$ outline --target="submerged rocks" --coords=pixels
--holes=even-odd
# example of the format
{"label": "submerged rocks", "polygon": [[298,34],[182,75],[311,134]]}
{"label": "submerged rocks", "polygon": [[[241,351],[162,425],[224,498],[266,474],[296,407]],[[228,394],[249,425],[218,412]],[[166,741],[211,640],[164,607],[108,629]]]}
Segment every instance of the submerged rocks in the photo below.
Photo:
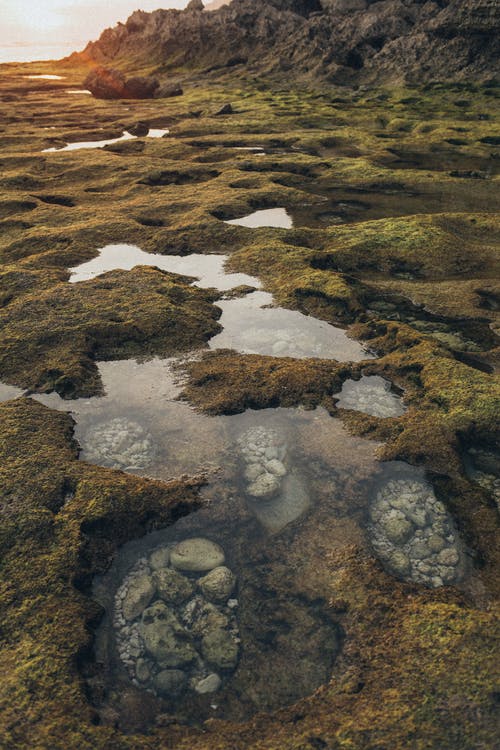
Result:
{"label": "submerged rocks", "polygon": [[90,462],[102,465],[131,471],[145,468],[151,464],[155,455],[154,445],[150,434],[138,423],[125,418],[115,418],[110,420],[96,424],[89,429],[84,437],[85,459]]}
{"label": "submerged rocks", "polygon": [[[115,608],[113,621],[118,655],[130,678],[136,685],[166,700],[175,701],[191,690],[200,695],[213,693],[220,689],[227,677],[238,665],[240,640],[236,616],[237,600],[230,598],[236,586],[236,576],[229,568],[221,565],[226,557],[220,546],[206,538],[191,538],[177,544],[159,547],[146,558],[140,559],[125,579],[115,595]],[[173,566],[182,565],[183,572]]]}
{"label": "submerged rocks", "polygon": [[238,440],[241,455],[245,464],[244,475],[247,483],[246,490],[247,494],[256,499],[270,499],[279,492],[283,477],[287,474],[287,470],[283,462],[286,458],[287,450],[286,444],[280,440],[278,433],[274,430],[261,427],[253,427],[246,431]]}
{"label": "submerged rocks", "polygon": [[310,507],[310,497],[303,480],[289,465],[287,445],[276,430],[258,425],[249,429],[238,438],[237,443],[243,467],[244,490],[249,502],[250,508],[269,532],[278,533],[287,525],[301,516]]}
{"label": "submerged rocks", "polygon": [[389,571],[404,579],[434,587],[457,582],[463,575],[464,559],[459,537],[452,520],[442,503],[437,499],[431,486],[422,480],[396,479],[386,482],[378,491],[370,509],[370,530],[373,549]]}
{"label": "submerged rocks", "polygon": [[396,417],[401,416],[406,409],[398,396],[391,392],[391,383],[379,376],[362,376],[359,381],[347,380],[343,383],[341,391],[334,395],[338,397],[337,407],[360,411],[369,415],[381,418]]}

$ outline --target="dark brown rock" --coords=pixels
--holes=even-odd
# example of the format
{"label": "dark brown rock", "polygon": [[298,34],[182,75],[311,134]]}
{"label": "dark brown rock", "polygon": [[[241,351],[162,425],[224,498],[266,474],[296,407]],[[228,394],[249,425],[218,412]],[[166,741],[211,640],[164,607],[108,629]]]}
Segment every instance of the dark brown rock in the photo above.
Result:
{"label": "dark brown rock", "polygon": [[138,121],[132,125],[127,128],[127,131],[131,134],[138,137],[142,137],[147,136],[150,128],[148,123],[143,121]]}
{"label": "dark brown rock", "polygon": [[497,71],[500,57],[499,8],[497,0],[452,0],[448,2],[422,2],[418,0],[391,0],[383,3],[370,0],[234,0],[211,12],[198,12],[199,3],[191,3],[185,11],[161,10],[151,13],[135,12],[126,23],[104,32],[98,41],[87,46],[84,56],[100,63],[132,59],[160,65],[171,70],[184,66],[201,71],[223,69],[234,64],[235,54],[255,71],[299,77],[313,75],[339,84],[362,83],[419,83],[437,80],[489,80]]}
{"label": "dark brown rock", "polygon": [[233,109],[231,103],[226,103],[228,104],[223,105],[219,110],[214,113],[216,116],[223,115],[228,115],[233,114]]}
{"label": "dark brown rock", "polygon": [[96,98],[107,99],[119,99],[123,98],[138,99],[143,99],[152,98],[159,85],[157,79],[150,77],[133,77],[127,80],[122,72],[111,68],[101,67],[97,67],[89,73],[83,84]]}
{"label": "dark brown rock", "polygon": [[167,98],[179,96],[183,95],[183,90],[179,83],[167,83],[159,86],[159,87],[155,93],[155,98]]}

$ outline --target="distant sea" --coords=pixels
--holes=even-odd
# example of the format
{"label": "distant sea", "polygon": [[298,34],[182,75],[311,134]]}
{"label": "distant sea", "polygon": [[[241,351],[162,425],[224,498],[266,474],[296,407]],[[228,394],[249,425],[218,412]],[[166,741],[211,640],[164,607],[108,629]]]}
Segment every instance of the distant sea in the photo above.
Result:
{"label": "distant sea", "polygon": [[60,43],[56,45],[48,44],[26,44],[0,45],[0,63],[11,62],[26,62],[48,60],[57,60],[67,56],[73,52],[85,48],[86,42],[73,42],[71,43]]}

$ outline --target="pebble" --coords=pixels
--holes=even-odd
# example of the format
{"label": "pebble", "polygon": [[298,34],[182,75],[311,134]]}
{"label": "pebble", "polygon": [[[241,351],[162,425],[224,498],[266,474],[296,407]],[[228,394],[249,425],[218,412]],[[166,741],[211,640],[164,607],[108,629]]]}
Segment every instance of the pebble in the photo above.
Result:
{"label": "pebble", "polygon": [[224,552],[218,544],[207,539],[201,538],[190,538],[179,543],[171,550],[170,560],[173,567],[179,570],[190,571],[208,571],[224,564],[225,558]]}
{"label": "pebble", "polygon": [[222,681],[218,674],[212,673],[206,677],[195,684],[194,689],[196,693],[203,694],[207,694],[217,692],[221,686]]}

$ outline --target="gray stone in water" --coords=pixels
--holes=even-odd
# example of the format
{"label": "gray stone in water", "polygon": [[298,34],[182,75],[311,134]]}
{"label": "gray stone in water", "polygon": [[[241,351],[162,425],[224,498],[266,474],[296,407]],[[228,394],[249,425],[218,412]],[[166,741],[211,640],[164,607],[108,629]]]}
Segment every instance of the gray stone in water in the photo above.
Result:
{"label": "gray stone in water", "polygon": [[158,693],[164,697],[169,698],[176,698],[184,691],[187,685],[187,677],[183,671],[176,669],[166,669],[159,672],[154,678],[154,686]]}
{"label": "gray stone in water", "polygon": [[403,514],[401,517],[395,515],[387,516],[384,520],[382,525],[387,536],[392,543],[399,545],[403,544],[411,537],[413,528],[412,523],[407,520]]}
{"label": "gray stone in water", "polygon": [[168,567],[170,560],[170,547],[162,547],[153,551],[150,556],[149,561],[152,569],[156,570]]}
{"label": "gray stone in water", "polygon": [[311,500],[307,489],[301,478],[293,474],[288,474],[283,480],[280,493],[275,497],[266,501],[252,502],[250,508],[262,524],[270,533],[277,533],[304,514],[310,506]]}
{"label": "gray stone in water", "polygon": [[214,569],[198,581],[199,586],[204,596],[211,601],[220,602],[225,602],[231,595],[234,589],[236,582],[236,578],[230,569],[224,566],[221,566]]}
{"label": "gray stone in water", "polygon": [[171,552],[170,560],[173,567],[179,570],[198,572],[208,571],[224,564],[225,558],[224,552],[220,546],[214,542],[204,538],[191,538],[178,543]]}
{"label": "gray stone in water", "polygon": [[157,601],[143,612],[140,630],[146,649],[162,667],[177,667],[191,663],[196,657],[196,652],[190,641],[189,634],[180,623],[173,611],[168,608],[163,602]]}
{"label": "gray stone in water", "polygon": [[149,604],[155,594],[156,588],[155,584],[151,577],[146,574],[140,574],[131,577],[128,581],[127,586],[127,591],[122,602],[122,609],[123,615],[127,621],[133,620],[139,616]]}
{"label": "gray stone in water", "polygon": [[195,692],[202,694],[207,694],[216,692],[221,686],[222,682],[220,677],[215,673],[211,673],[206,677],[195,684],[194,687]]}
{"label": "gray stone in water", "polygon": [[285,476],[288,473],[283,463],[277,459],[270,459],[265,465],[267,471],[276,476],[281,477]]}
{"label": "gray stone in water", "polygon": [[203,637],[201,646],[203,657],[210,663],[218,668],[226,670],[235,668],[238,661],[238,644],[233,636],[229,631],[217,628],[214,628]]}
{"label": "gray stone in water", "polygon": [[265,499],[273,497],[279,490],[281,485],[279,477],[269,472],[265,472],[259,476],[256,480],[247,486],[247,491],[250,496],[260,499]]}
{"label": "gray stone in water", "polygon": [[191,581],[177,571],[171,568],[163,568],[155,572],[153,576],[156,583],[157,593],[159,597],[167,603],[178,604],[189,598],[193,594],[194,587]]}

